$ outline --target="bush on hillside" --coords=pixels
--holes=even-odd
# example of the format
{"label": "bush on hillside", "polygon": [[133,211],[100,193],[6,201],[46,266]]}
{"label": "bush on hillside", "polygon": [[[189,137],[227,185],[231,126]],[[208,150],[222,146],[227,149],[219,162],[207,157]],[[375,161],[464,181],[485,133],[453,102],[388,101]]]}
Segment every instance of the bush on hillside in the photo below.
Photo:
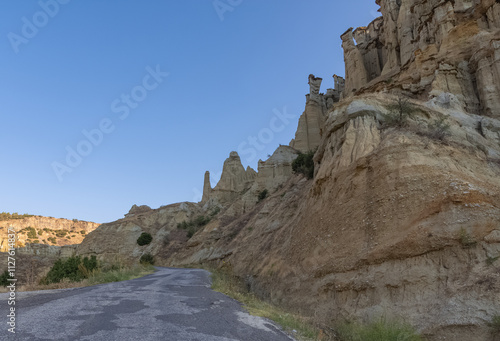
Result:
{"label": "bush on hillside", "polygon": [[77,282],[89,277],[89,276],[94,270],[98,268],[98,263],[95,255],[90,258],[84,256],[83,260],[80,256],[75,256],[64,259],[57,260],[53,266],[42,280],[41,284],[57,283],[66,278],[73,282]]}
{"label": "bush on hillside", "polygon": [[147,233],[148,232],[143,232],[139,237],[137,240],[137,244],[140,246],[146,245],[150,244],[153,238],[152,238],[151,234]]}
{"label": "bush on hillside", "polygon": [[314,163],[313,159],[315,152],[316,151],[310,151],[306,153],[299,153],[297,157],[293,162],[292,165],[292,169],[294,173],[300,173],[305,175],[308,179],[312,179],[314,176]]}

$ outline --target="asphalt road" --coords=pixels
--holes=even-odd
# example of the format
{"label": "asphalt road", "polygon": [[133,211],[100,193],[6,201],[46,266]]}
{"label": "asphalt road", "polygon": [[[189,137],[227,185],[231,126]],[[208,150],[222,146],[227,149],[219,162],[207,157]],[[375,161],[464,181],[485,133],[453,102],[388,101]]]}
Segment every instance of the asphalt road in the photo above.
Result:
{"label": "asphalt road", "polygon": [[48,293],[43,291],[27,293],[17,293],[15,334],[8,332],[8,313],[7,294],[0,294],[0,340],[119,340],[220,341],[245,340],[252,341],[268,341],[293,340],[271,322],[265,319],[249,315],[238,302],[210,289],[209,273],[203,270],[159,268],[156,273],[138,279],[83,288],[55,290]]}

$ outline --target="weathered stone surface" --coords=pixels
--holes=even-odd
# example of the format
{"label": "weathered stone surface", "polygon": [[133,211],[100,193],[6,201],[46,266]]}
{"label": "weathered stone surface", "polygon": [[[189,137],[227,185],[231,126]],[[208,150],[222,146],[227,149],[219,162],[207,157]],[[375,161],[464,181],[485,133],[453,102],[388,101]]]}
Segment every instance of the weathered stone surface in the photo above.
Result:
{"label": "weathered stone surface", "polygon": [[206,199],[215,199],[219,203],[226,203],[230,202],[242,194],[252,186],[257,174],[253,169],[248,166],[246,171],[241,162],[241,160],[237,152],[234,151],[230,153],[229,158],[225,160],[222,173],[221,178],[217,184],[210,193]]}
{"label": "weathered stone surface", "polygon": [[256,180],[256,185],[260,190],[267,189],[272,192],[281,185],[283,185],[292,175],[292,163],[297,156],[297,150],[288,146],[280,145],[275,151],[270,158],[265,161],[259,160],[258,167],[258,172]]}
{"label": "weathered stone surface", "polygon": [[[38,240],[40,244],[56,245],[61,246],[65,245],[78,244],[84,239],[85,235],[96,229],[101,224],[86,221],[38,216],[34,216],[22,219],[13,219],[4,221],[0,221],[0,251],[7,251],[8,247],[8,242],[7,231],[8,227],[13,227],[16,232],[17,242],[17,247],[24,246],[28,243],[28,239],[32,241]],[[36,238],[28,238],[27,227],[33,227],[36,231]],[[56,235],[62,232],[59,237]]]}
{"label": "weathered stone surface", "polygon": [[500,3],[493,0],[472,1],[420,0],[403,1],[391,0],[378,0],[382,17],[376,19],[365,28],[349,29],[342,37],[346,66],[346,89],[344,97],[363,92],[383,91],[387,89],[406,90],[421,98],[425,96],[436,97],[441,92],[448,92],[455,95],[469,113],[493,117],[500,117],[500,87],[499,44],[500,38],[499,21]]}
{"label": "weathered stone surface", "polygon": [[306,152],[317,148],[321,140],[321,128],[324,123],[327,112],[333,108],[335,103],[339,102],[341,95],[344,90],[345,83],[342,77],[334,75],[334,89],[328,89],[326,94],[319,93],[322,79],[318,78],[311,74],[309,77],[310,92],[306,97],[306,107],[304,113],[300,116],[295,138],[291,141],[290,146],[302,152]]}
{"label": "weathered stone surface", "polygon": [[212,189],[210,181],[210,172],[208,171],[206,171],[204,177],[203,193],[202,198],[202,203],[206,203],[210,198],[211,192],[212,194]]}
{"label": "weathered stone surface", "polygon": [[128,214],[125,215],[125,217],[130,217],[134,215],[139,214],[145,213],[150,211],[151,209],[149,206],[145,205],[138,206],[135,204],[134,204],[129,211]]}

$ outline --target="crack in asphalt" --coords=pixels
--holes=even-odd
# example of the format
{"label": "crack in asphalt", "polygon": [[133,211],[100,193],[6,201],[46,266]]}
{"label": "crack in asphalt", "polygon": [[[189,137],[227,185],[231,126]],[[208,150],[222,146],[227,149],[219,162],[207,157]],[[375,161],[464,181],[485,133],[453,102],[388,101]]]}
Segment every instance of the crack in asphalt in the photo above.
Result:
{"label": "crack in asphalt", "polygon": [[158,267],[155,273],[144,277],[126,281],[81,288],[23,293],[17,293],[15,334],[8,332],[7,317],[9,307],[7,303],[7,294],[0,294],[0,309],[5,323],[0,324],[4,326],[0,333],[0,340],[83,340],[87,341],[102,340],[110,341],[115,340],[125,341],[130,340],[209,341],[287,341],[294,340],[272,322],[263,318],[249,315],[242,307],[241,303],[210,289],[210,273],[204,270],[163,268]]}

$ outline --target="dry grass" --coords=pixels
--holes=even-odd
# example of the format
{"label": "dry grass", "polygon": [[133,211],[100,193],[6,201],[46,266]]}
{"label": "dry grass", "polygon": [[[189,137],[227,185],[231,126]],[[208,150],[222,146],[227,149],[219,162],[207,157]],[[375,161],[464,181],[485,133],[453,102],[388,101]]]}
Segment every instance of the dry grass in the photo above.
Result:
{"label": "dry grass", "polygon": [[[106,283],[128,280],[145,276],[154,272],[155,270],[152,265],[135,265],[130,267],[121,266],[111,267],[108,269],[100,269],[91,273],[88,278],[78,282],[71,282],[66,278],[57,283],[53,283],[45,285],[39,284],[20,285],[17,289],[18,292],[31,291],[46,290],[63,289],[83,287]],[[6,287],[1,287],[0,292],[6,293],[7,291]]]}
{"label": "dry grass", "polygon": [[219,269],[207,268],[212,274],[212,289],[222,293],[241,302],[250,314],[270,319],[283,327],[283,329],[292,335],[298,340],[309,341],[322,340],[321,331],[317,328],[308,320],[298,315],[290,313],[282,309],[261,300],[253,294],[249,292],[243,282],[232,274],[228,269]]}

